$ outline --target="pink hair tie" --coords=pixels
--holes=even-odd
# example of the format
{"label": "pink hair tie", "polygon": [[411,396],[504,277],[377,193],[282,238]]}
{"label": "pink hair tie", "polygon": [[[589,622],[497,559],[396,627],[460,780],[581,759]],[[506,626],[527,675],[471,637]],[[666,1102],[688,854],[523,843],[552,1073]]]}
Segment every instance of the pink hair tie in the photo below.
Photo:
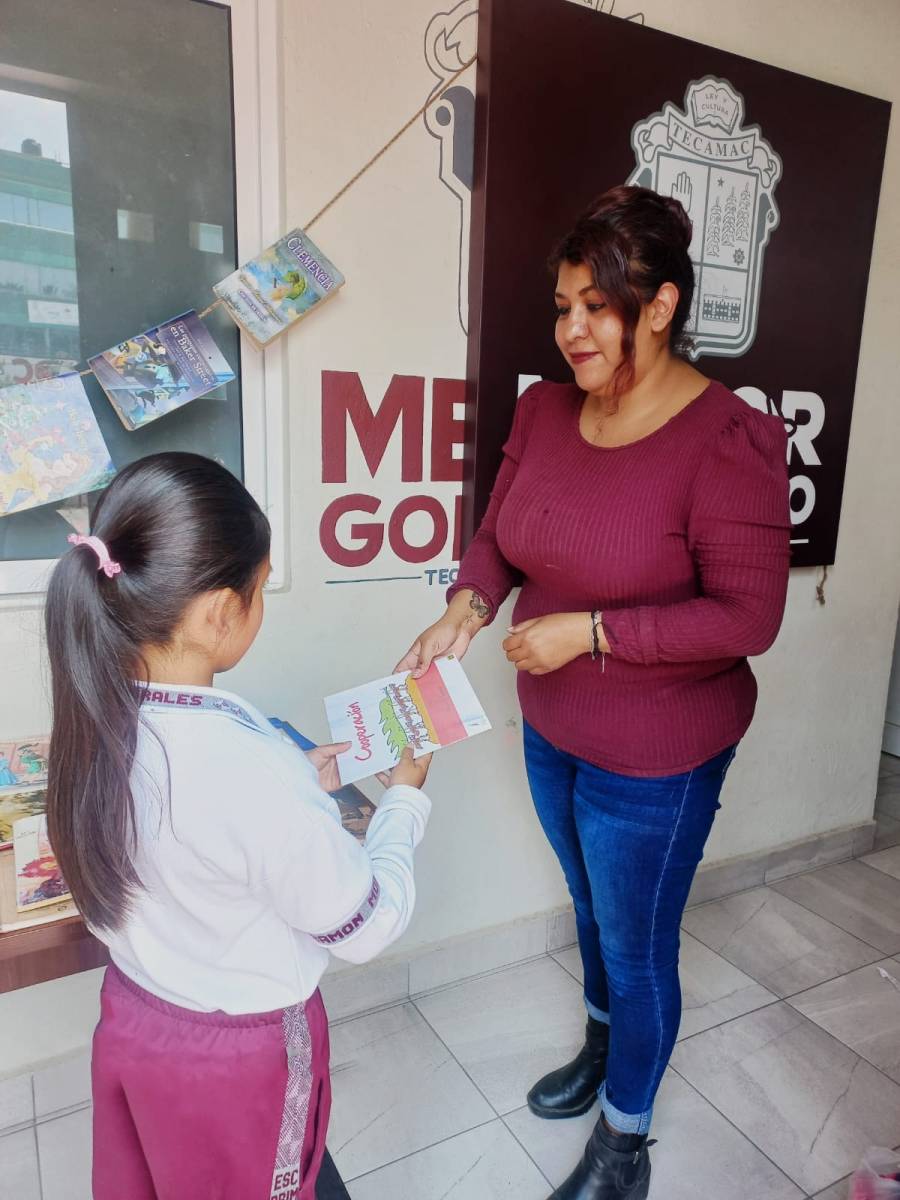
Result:
{"label": "pink hair tie", "polygon": [[119,563],[112,560],[105,544],[100,538],[93,536],[87,536],[79,534],[71,534],[67,539],[69,543],[75,546],[85,545],[94,551],[98,558],[98,569],[103,571],[107,577],[111,578],[120,573],[122,569]]}

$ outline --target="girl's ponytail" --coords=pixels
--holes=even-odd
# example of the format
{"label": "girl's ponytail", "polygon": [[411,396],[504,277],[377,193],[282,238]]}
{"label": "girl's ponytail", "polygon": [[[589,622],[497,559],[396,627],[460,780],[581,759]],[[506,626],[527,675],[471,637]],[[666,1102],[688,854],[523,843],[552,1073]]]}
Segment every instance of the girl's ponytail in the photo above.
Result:
{"label": "girl's ponytail", "polygon": [[63,874],[84,919],[96,929],[115,929],[126,916],[132,894],[142,885],[134,864],[136,824],[130,780],[138,737],[142,685],[149,682],[142,659],[143,648],[168,648],[190,601],[210,590],[231,589],[248,605],[269,551],[270,533],[267,518],[240,482],[219,464],[198,455],[172,452],[147,457],[121,471],[97,505],[92,531],[120,567],[119,574],[101,571],[94,547],[79,544],[62,557],[53,571],[47,594],[45,621],[52,680],[53,715],[47,797],[49,835]]}
{"label": "girl's ponytail", "polygon": [[126,914],[129,896],[140,883],[133,864],[134,840],[134,815],[130,776],[137,736],[139,695],[132,678],[140,650],[113,616],[105,594],[119,585],[98,571],[95,555],[87,546],[65,554],[52,574],[47,596],[46,629],[52,676],[53,730],[51,740],[48,791],[48,830],[65,878],[87,922],[97,928],[115,928]]}

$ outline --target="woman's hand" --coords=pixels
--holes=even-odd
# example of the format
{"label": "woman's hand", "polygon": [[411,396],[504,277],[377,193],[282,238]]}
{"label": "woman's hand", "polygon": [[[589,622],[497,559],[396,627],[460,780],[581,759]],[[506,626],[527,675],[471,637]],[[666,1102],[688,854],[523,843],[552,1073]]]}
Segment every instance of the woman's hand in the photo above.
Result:
{"label": "woman's hand", "polygon": [[592,646],[592,625],[590,612],[551,614],[521,622],[509,628],[509,635],[502,645],[508,659],[520,671],[526,671],[534,675],[542,675],[558,669],[584,653],[590,653]]}
{"label": "woman's hand", "polygon": [[487,620],[490,610],[479,595],[465,588],[454,597],[443,616],[420,635],[394,669],[395,673],[406,670],[412,671],[413,678],[418,678],[428,670],[434,658],[451,653],[460,660],[465,654],[474,636]]}
{"label": "woman's hand", "polygon": [[461,622],[445,616],[421,633],[407,653],[394,668],[394,673],[410,669],[414,678],[418,678],[426,672],[434,658],[451,653],[461,659],[467,651],[472,635],[464,629]]}
{"label": "woman's hand", "polygon": [[351,748],[352,742],[342,742],[342,743],[323,745],[306,752],[307,757],[317,771],[319,785],[324,791],[329,792],[337,791],[342,785],[340,778],[336,759],[338,755],[345,752]]}

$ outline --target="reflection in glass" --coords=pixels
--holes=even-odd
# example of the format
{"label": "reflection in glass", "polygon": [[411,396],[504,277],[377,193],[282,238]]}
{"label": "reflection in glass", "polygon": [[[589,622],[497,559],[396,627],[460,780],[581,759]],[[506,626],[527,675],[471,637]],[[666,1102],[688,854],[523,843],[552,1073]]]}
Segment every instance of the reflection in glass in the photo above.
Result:
{"label": "reflection in glass", "polygon": [[189,238],[192,248],[208,253],[222,255],[224,246],[224,231],[222,225],[191,221],[189,227]]}
{"label": "reflection in glass", "polygon": [[[230,8],[203,0],[154,0],[152,20],[148,22],[146,0],[81,0],[70,5],[51,0],[2,5],[3,52],[0,63],[0,384],[55,374],[190,309],[201,311],[213,300],[212,286],[236,268],[235,193]],[[242,473],[241,379],[135,430],[126,430],[94,377],[83,382],[115,468],[162,449],[192,450],[219,459],[240,477]],[[87,500],[45,505],[0,518],[0,560],[52,559],[66,549],[66,538],[96,500],[97,492]],[[204,321],[231,369],[240,372],[239,333],[225,313],[214,311]]]}
{"label": "reflection in glass", "polygon": [[0,386],[51,377],[76,365],[80,350],[73,212],[66,103],[28,94],[0,90]]}
{"label": "reflection in glass", "polygon": [[117,230],[119,239],[149,242],[154,242],[154,219],[152,214],[127,210],[119,208],[117,212]]}

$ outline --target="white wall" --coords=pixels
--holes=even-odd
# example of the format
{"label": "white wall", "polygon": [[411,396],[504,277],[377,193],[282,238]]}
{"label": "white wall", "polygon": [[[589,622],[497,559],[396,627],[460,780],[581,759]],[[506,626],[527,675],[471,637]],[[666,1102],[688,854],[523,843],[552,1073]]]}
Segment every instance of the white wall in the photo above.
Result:
{"label": "white wall", "polygon": [[[457,318],[459,203],[439,179],[439,144],[419,123],[316,227],[313,235],[349,278],[343,294],[290,335],[290,461],[293,588],[271,598],[260,641],[225,684],[325,739],[322,695],[388,670],[417,631],[439,613],[441,589],[421,581],[328,585],[327,578],[416,573],[386,551],[363,573],[330,564],[319,544],[318,523],[325,506],[345,489],[375,494],[389,511],[400,497],[423,492],[451,501],[456,484],[401,484],[396,436],[374,481],[354,448],[347,487],[321,484],[321,371],[359,371],[374,406],[393,374],[462,378],[466,343]],[[815,572],[794,572],[784,628],[777,645],[757,666],[761,687],[759,714],[732,772],[707,857],[719,859],[765,849],[871,817],[900,584],[899,482],[894,457],[899,424],[895,382],[900,378],[900,302],[895,283],[900,265],[900,151],[895,120],[886,167],[856,397],[839,545],[824,608],[815,605]],[[532,813],[519,752],[520,724],[512,676],[499,649],[501,621],[477,640],[468,664],[494,724],[494,733],[438,756],[429,786],[435,802],[433,823],[419,856],[419,908],[406,942],[409,948],[565,903],[562,882]],[[284,3],[286,222],[305,221],[424,100],[434,82],[423,57],[424,32],[440,0],[396,0],[376,6],[357,0]],[[836,0],[677,0],[644,0],[647,24],[890,99],[899,101],[900,11],[894,0],[871,0],[859,7]],[[46,724],[38,645],[38,615],[0,612],[0,727],[6,735],[32,733]],[[450,549],[424,567],[450,565]],[[623,13],[638,5],[618,0]]]}

